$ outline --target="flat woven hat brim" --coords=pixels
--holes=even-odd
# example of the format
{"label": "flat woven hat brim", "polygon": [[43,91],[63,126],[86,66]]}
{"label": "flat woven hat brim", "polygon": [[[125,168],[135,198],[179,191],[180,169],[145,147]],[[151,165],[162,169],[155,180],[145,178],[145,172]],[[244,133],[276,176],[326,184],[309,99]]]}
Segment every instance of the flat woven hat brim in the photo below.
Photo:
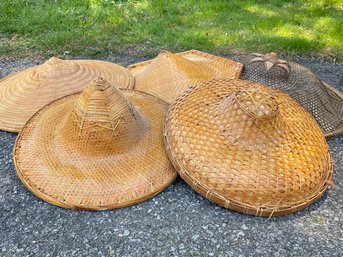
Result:
{"label": "flat woven hat brim", "polygon": [[[80,92],[88,83],[98,76],[102,76],[119,87],[125,89],[133,89],[134,79],[125,68],[115,64],[103,61],[83,60],[73,60],[74,63],[78,64],[79,70],[71,76],[63,77],[59,78],[58,81],[47,81],[47,84],[41,85],[34,77],[30,77],[32,73],[37,67],[32,67],[8,76],[0,80],[0,130],[18,133],[33,114],[46,105],[64,96]],[[52,82],[54,86],[51,86]]]}
{"label": "flat woven hat brim", "polygon": [[[247,214],[268,217],[286,215],[300,210],[308,206],[320,198],[331,184],[332,176],[332,159],[324,137],[317,123],[307,111],[284,93],[268,88],[256,83],[244,81],[242,86],[230,85],[240,81],[215,80],[191,87],[169,108],[164,127],[164,137],[167,153],[174,166],[183,180],[201,195],[213,202],[232,210]],[[251,150],[239,144],[237,150],[227,150],[229,147],[217,130],[215,120],[217,113],[210,111],[211,107],[218,108],[217,103],[210,99],[224,99],[237,90],[251,89],[251,85],[260,90],[282,98],[288,98],[289,108],[281,107],[281,115],[298,108],[299,113],[294,116],[293,124],[287,124],[288,128],[296,127],[298,122],[302,123],[299,135],[291,133],[285,138],[276,143],[278,150],[269,149],[261,155],[257,146],[252,146]],[[302,167],[308,161],[309,168],[316,164],[317,158],[324,158],[322,174],[314,173],[297,177],[296,173],[292,174],[298,164]],[[272,169],[269,174],[260,177],[252,175],[258,173],[260,167],[256,165],[256,173],[248,172],[247,168],[242,168],[243,164],[247,167],[256,161],[264,168],[260,171],[265,174],[264,170],[274,163],[285,163],[285,167],[280,165],[280,170],[274,174]],[[261,197],[258,188],[262,185],[262,193],[267,185],[271,193],[268,197],[268,202],[262,205],[253,203],[252,191]],[[291,194],[295,200],[273,197],[280,191],[281,196]],[[229,186],[228,173],[234,182],[240,186]],[[272,156],[279,156],[276,162],[272,162]],[[302,140],[302,133],[305,138],[309,137],[310,141]],[[295,155],[297,160],[290,162],[287,157],[292,160]],[[304,115],[305,123],[298,115]],[[279,106],[283,105],[283,101],[279,99]],[[266,155],[258,161],[256,157]],[[299,168],[300,175],[305,169]],[[288,180],[286,176],[292,176],[292,180]],[[319,147],[322,143],[326,150]],[[269,175],[273,177],[267,183]],[[302,148],[304,143],[309,148]],[[316,157],[317,152],[322,157]],[[269,203],[269,198],[274,200]],[[203,122],[205,118],[209,122]],[[251,156],[255,156],[253,162]],[[241,154],[247,152],[246,156]]]}
{"label": "flat woven hat brim", "polygon": [[[233,79],[239,78],[243,65],[240,63],[224,58],[207,53],[196,50],[191,50],[183,52],[177,53],[175,55],[183,57],[187,59],[195,62],[200,63],[206,67],[216,70],[225,70],[228,65],[236,67],[235,71],[231,76],[232,80]],[[127,66],[130,72],[134,77],[138,74],[143,72],[155,59],[149,60]]]}
{"label": "flat woven hat brim", "polygon": [[[343,104],[343,93],[335,88],[328,84],[323,82],[323,85],[330,91],[334,94],[342,101],[342,106]],[[343,126],[338,128],[330,132],[324,132],[324,134],[326,138],[333,137],[339,135],[343,133]]]}
{"label": "flat woven hat brim", "polygon": [[123,92],[148,122],[148,130],[131,150],[116,154],[107,154],[90,158],[78,151],[69,149],[72,142],[66,144],[60,132],[67,119],[67,115],[79,94],[68,96],[54,102],[43,108],[30,119],[18,136],[14,148],[14,163],[19,177],[24,184],[32,193],[50,203],[65,208],[92,210],[100,210],[124,207],[141,202],[157,194],[173,182],[177,175],[166,155],[163,142],[162,129],[167,107],[166,103],[148,94],[124,89]]}

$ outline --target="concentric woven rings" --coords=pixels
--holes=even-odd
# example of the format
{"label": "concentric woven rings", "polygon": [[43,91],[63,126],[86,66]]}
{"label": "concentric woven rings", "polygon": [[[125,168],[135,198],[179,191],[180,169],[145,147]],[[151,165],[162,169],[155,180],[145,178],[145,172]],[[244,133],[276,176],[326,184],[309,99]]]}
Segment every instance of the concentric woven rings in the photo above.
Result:
{"label": "concentric woven rings", "polygon": [[90,82],[98,76],[101,76],[122,88],[132,89],[134,81],[133,78],[125,68],[113,63],[103,61],[85,60],[63,60],[53,57],[43,64],[29,68],[6,77],[0,80],[0,129],[12,132],[19,132],[24,125],[32,115],[47,104],[64,96],[82,91],[84,85]]}

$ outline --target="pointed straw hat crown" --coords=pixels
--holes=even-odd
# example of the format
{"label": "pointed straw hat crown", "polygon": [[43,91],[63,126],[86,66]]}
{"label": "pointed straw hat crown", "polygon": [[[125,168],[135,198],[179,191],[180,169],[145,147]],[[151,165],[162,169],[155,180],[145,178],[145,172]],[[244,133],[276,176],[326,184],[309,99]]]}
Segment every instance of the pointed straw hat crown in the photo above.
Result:
{"label": "pointed straw hat crown", "polygon": [[333,136],[343,132],[343,94],[337,90],[321,81],[312,71],[305,67],[298,64],[286,61],[278,58],[277,54],[272,52],[267,54],[253,54],[236,56],[235,59],[244,63],[244,68],[242,72],[241,78],[261,83],[274,88],[284,91],[310,112],[315,118],[326,136]]}
{"label": "pointed straw hat crown", "polygon": [[242,64],[234,62],[228,59],[218,57],[198,51],[193,50],[177,54],[173,54],[167,51],[163,51],[153,60],[131,65],[128,68],[131,73],[135,78],[135,89],[138,90],[150,93],[170,103],[174,101],[183,91],[193,84],[216,78],[230,78],[234,79],[239,77],[242,68]]}
{"label": "pointed straw hat crown", "polygon": [[76,73],[79,69],[79,65],[73,61],[63,60],[56,57],[51,57],[50,59],[43,64],[38,66],[37,68],[33,70],[32,77],[36,79],[57,79],[72,75]]}
{"label": "pointed straw hat crown", "polygon": [[144,93],[128,90],[121,91],[102,78],[98,78],[84,88],[82,93],[67,96],[51,103],[35,114],[24,127],[18,136],[14,151],[14,160],[18,176],[29,190],[39,197],[53,204],[67,208],[98,210],[123,207],[137,203],[147,199],[160,192],[176,178],[176,173],[168,159],[164,149],[162,133],[163,122],[167,108],[167,104],[155,97]]}
{"label": "pointed straw hat crown", "polygon": [[323,134],[313,117],[293,100],[285,94],[256,83],[243,80],[212,80],[189,88],[170,108],[167,115],[164,131],[166,148],[170,159],[182,178],[194,189],[206,198],[227,208],[249,214],[268,217],[288,214],[304,208],[319,198],[331,183],[332,175],[331,155]]}
{"label": "pointed straw hat crown", "polygon": [[0,129],[18,133],[32,115],[45,105],[64,96],[82,91],[84,85],[90,82],[98,76],[101,76],[122,88],[133,88],[133,79],[126,69],[118,65],[102,61],[80,60],[63,60],[53,57],[41,65],[29,68],[4,78],[0,82]]}
{"label": "pointed straw hat crown", "polygon": [[95,155],[103,155],[105,152],[109,154],[124,152],[133,146],[147,129],[146,122],[139,112],[120,91],[102,78],[98,78],[85,88],[76,101],[72,109],[65,127],[62,132],[65,136],[66,143],[73,144],[86,154]]}

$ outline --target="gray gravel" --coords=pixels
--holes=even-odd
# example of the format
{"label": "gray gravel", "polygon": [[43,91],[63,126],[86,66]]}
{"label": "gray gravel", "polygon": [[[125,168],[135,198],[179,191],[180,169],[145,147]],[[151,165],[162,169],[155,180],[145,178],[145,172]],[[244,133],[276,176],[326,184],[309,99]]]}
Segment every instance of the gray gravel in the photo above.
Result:
{"label": "gray gravel", "polygon": [[[0,131],[0,256],[133,256],[287,256],[343,256],[343,248],[343,136],[329,140],[334,162],[334,178],[336,189],[330,189],[319,201],[308,208],[295,214],[270,220],[239,214],[217,206],[202,198],[179,179],[167,189],[152,199],[132,207],[117,210],[98,212],[76,211],[59,208],[44,202],[33,195],[25,188],[16,175],[12,160],[12,149],[16,135]],[[317,72],[322,79],[342,90],[343,63],[326,62],[316,58],[300,56],[295,59]],[[41,59],[0,58],[0,77],[22,68],[41,63]],[[139,60],[138,57],[108,57],[107,60],[115,61],[125,65]]]}

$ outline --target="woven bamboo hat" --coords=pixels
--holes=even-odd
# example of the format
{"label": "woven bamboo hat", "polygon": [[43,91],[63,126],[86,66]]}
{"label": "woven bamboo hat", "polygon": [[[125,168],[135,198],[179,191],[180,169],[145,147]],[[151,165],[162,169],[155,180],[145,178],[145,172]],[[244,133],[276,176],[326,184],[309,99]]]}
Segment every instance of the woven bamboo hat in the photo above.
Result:
{"label": "woven bamboo hat", "polygon": [[332,87],[322,82],[310,69],[295,63],[289,62],[279,59],[276,53],[270,53],[265,55],[259,54],[239,55],[234,58],[245,64],[241,78],[261,83],[283,91],[287,93],[308,110],[315,118],[327,137],[336,135],[343,132],[343,94]]}
{"label": "woven bamboo hat", "polygon": [[292,99],[285,94],[253,82],[241,80],[213,80],[197,86],[192,86],[171,106],[167,115],[164,129],[166,149],[170,159],[182,178],[196,191],[211,201],[230,209],[248,214],[260,216],[275,216],[288,214],[304,208],[319,198],[329,186],[332,176],[331,156],[323,134],[318,125],[311,115],[307,112]]}
{"label": "woven bamboo hat", "polygon": [[29,190],[37,196],[52,204],[67,208],[99,210],[123,207],[143,201],[157,194],[169,185],[176,177],[176,172],[169,161],[164,148],[162,130],[167,104],[157,98],[145,93],[128,90],[120,91],[99,77],[86,87],[81,94],[76,94],[62,98],[49,104],[34,115],[24,127],[17,138],[14,150],[14,161],[18,176]]}
{"label": "woven bamboo hat", "polygon": [[29,68],[4,78],[0,82],[0,129],[12,132],[19,132],[24,125],[32,115],[44,106],[55,100],[64,96],[82,91],[83,86],[95,79],[97,76],[101,76],[122,88],[133,88],[133,78],[125,68],[109,62],[88,60],[63,60],[53,57],[41,65]]}
{"label": "woven bamboo hat", "polygon": [[131,65],[127,67],[131,73],[135,78],[135,84],[134,89],[150,93],[170,103],[171,103],[186,89],[193,84],[216,78],[218,79],[225,78],[230,78],[235,79],[239,77],[243,66],[241,64],[228,59],[223,58],[195,50],[175,54],[173,54],[167,51],[162,51],[155,59]]}

